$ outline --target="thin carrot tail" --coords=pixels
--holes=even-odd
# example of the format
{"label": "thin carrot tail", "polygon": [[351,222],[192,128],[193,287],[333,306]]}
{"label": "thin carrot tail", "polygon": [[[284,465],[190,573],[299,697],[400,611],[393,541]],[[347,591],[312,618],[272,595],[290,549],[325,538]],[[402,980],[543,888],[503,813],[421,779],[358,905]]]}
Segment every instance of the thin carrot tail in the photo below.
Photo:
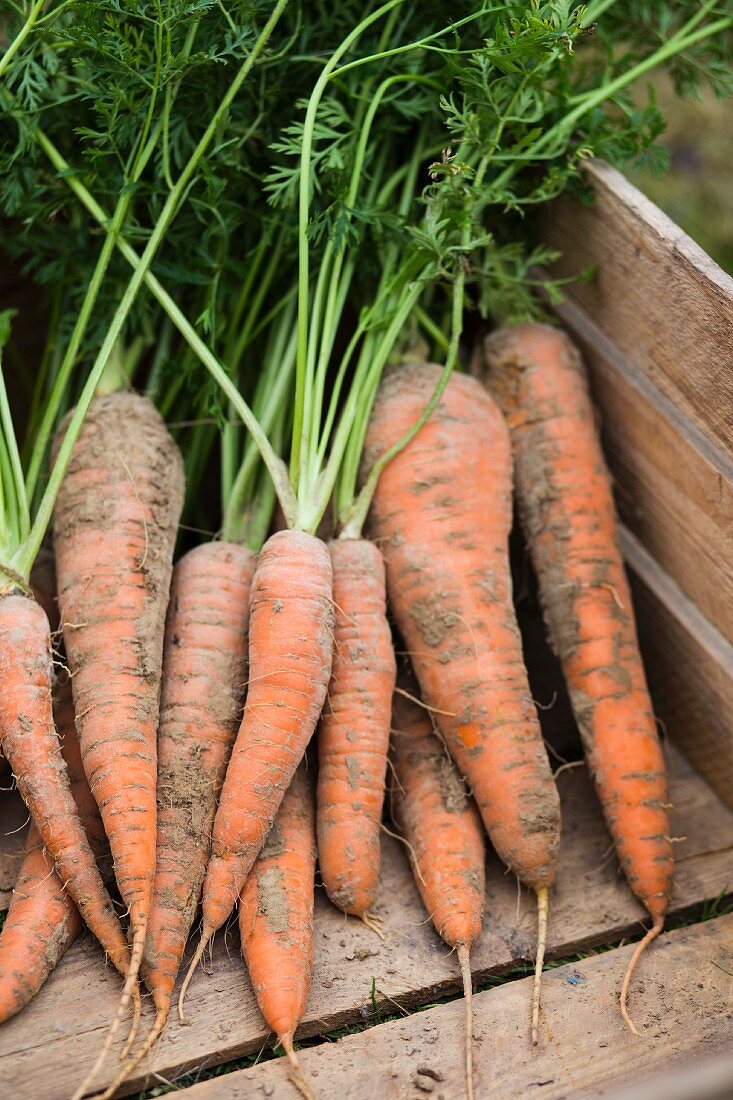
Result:
{"label": "thin carrot tail", "polygon": [[472,1004],[472,978],[470,964],[470,947],[466,944],[459,944],[457,948],[457,954],[463,982],[466,1018],[465,1025],[466,1100],[474,1100],[473,1073],[473,1052],[472,1037],[473,1027]]}
{"label": "thin carrot tail", "polygon": [[[170,999],[168,1003],[158,1010],[153,1026],[148,1037],[138,1052],[126,1062],[114,1080],[103,1093],[97,1095],[91,1100],[111,1100],[117,1090],[130,1076],[143,1059],[150,1051],[162,1033],[168,1020],[170,1008]],[[130,1046],[128,1042],[126,1049]]]}
{"label": "thin carrot tail", "polygon": [[638,944],[632,956],[625,974],[620,995],[620,1008],[623,1019],[633,1034],[640,1037],[640,1034],[630,1017],[627,1007],[628,993],[630,982],[640,957],[649,945],[662,931],[664,924],[664,916],[656,919],[651,928]]}
{"label": "thin carrot tail", "polygon": [[532,1002],[531,1042],[534,1047],[538,1044],[539,1020],[541,997],[541,979],[543,970],[547,938],[549,907],[549,887],[539,887],[537,892],[538,929],[537,940],[537,949]]}
{"label": "thin carrot tail", "polygon": [[290,1066],[290,1080],[294,1086],[306,1100],[316,1100],[315,1095],[310,1086],[303,1076],[300,1065],[293,1047],[293,1035],[291,1033],[279,1037],[280,1042],[285,1050]]}
{"label": "thin carrot tail", "polygon": [[185,1024],[186,1020],[184,1012],[184,1002],[191,979],[196,968],[202,957],[204,952],[214,933],[214,931],[204,926],[199,944],[193,957],[181,987],[178,1002],[178,1014],[180,1023]]}
{"label": "thin carrot tail", "polygon": [[[138,974],[143,955],[146,933],[146,921],[141,921],[136,928],[132,939],[130,964],[116,1014],[110,1025],[104,1042],[95,1062],[70,1100],[81,1100],[93,1080],[102,1068],[122,1022],[127,1014],[131,1000],[133,1005],[132,1041],[137,1034],[140,1017],[139,1003]],[[132,1044],[129,1038],[123,1050],[123,1055],[129,1050]]]}
{"label": "thin carrot tail", "polygon": [[136,985],[132,994],[133,1018],[129,1035],[124,1047],[120,1055],[120,1060],[124,1060],[127,1056],[133,1045],[138,1033],[141,1020],[142,1010],[140,988]]}
{"label": "thin carrot tail", "polygon": [[381,940],[385,941],[385,934],[382,927],[383,919],[378,915],[367,909],[360,917],[365,926],[377,935]]}

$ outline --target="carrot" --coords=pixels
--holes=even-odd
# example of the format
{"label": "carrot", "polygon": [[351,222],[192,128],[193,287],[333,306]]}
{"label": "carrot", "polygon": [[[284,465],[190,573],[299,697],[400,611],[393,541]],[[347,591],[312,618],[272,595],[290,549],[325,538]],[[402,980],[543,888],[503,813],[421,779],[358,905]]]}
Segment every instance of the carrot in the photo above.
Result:
{"label": "carrot", "polygon": [[[471,789],[496,852],[522,882],[536,891],[538,906],[538,947],[532,1011],[533,1042],[537,1036],[540,980],[546,937],[548,891],[555,877],[560,831],[559,802],[529,688],[513,605],[507,541],[512,519],[510,446],[506,425],[490,397],[475,379],[454,374],[432,416],[412,440],[384,469],[375,492],[370,518],[371,530],[385,557],[389,602],[399,629],[407,645],[424,700],[432,710],[443,739]],[[366,440],[367,465],[402,438],[419,418],[442,374],[438,366],[409,364],[388,373],[380,386]]]}
{"label": "carrot", "polygon": [[25,854],[15,886],[0,938],[0,1023],[10,1019],[32,1000],[73,941],[80,935],[83,925],[79,912],[54,870],[53,862],[44,850],[43,843],[34,824],[30,825]]}
{"label": "carrot", "polygon": [[496,331],[485,344],[489,385],[504,411],[511,430],[521,519],[539,583],[540,600],[552,644],[561,661],[588,763],[619,858],[633,892],[652,916],[653,925],[633,955],[620,994],[621,1011],[629,1027],[636,1032],[627,1012],[628,984],[642,950],[661,932],[669,903],[673,871],[664,762],[638,646],[631,598],[619,545],[611,483],[602,453],[580,354],[564,334],[546,325],[527,325]]}
{"label": "carrot", "polygon": [[485,857],[484,836],[480,817],[473,801],[469,798],[464,784],[436,734],[428,712],[403,695],[395,693],[393,701],[393,727],[391,741],[392,782],[390,800],[393,819],[407,842],[419,891],[437,932],[448,945],[456,950],[462,974],[466,1004],[466,1077],[468,1099],[473,1099],[472,1034],[472,992],[470,952],[482,932],[485,900]]}
{"label": "carrot", "polygon": [[297,529],[273,533],[260,553],[251,588],[249,636],[249,686],[244,714],[227,770],[214,823],[212,852],[207,868],[202,894],[203,932],[181,990],[178,1009],[181,1016],[187,986],[208,942],[231,914],[246,879],[272,825],[279,806],[312,735],[322,709],[330,677],[333,641],[332,569],[327,547],[320,540]]}
{"label": "carrot", "polygon": [[[18,1012],[34,997],[71,944],[83,931],[83,923],[78,910],[55,871],[53,861],[46,852],[36,826],[31,824],[26,851],[0,938],[0,1022],[4,1022]],[[54,701],[54,715],[61,742],[61,751],[68,770],[70,787],[83,825],[97,860],[103,859],[107,847],[100,816],[84,775],[78,739],[76,735],[70,681],[66,679],[59,684]]]}
{"label": "carrot", "polygon": [[293,1082],[306,1098],[313,1095],[302,1077],[293,1045],[294,1034],[304,1011],[309,989],[313,954],[313,916],[316,851],[314,800],[311,780],[304,760],[299,767],[283,799],[273,826],[240,894],[239,921],[242,949],[254,991],[263,1016],[285,1050],[293,1071]]}
{"label": "carrot", "polygon": [[44,847],[52,857],[58,876],[76,903],[85,922],[96,936],[113,963],[123,976],[128,973],[131,954],[110,897],[104,885],[72,794],[55,727],[52,710],[52,666],[50,628],[46,614],[27,592],[18,587],[0,593],[0,682],[2,686],[2,705],[0,709],[0,744],[14,774],[18,789],[28,807]]}
{"label": "carrot", "polygon": [[118,1021],[133,990],[142,956],[155,872],[156,752],[164,620],[168,599],[174,546],[183,496],[183,472],[180,454],[151,402],[131,392],[94,397],[78,437],[54,509],[54,538],[62,629],[71,672],[77,724],[85,771],[101,812],[112,853],[117,884],[129,912],[132,951]]}
{"label": "carrot", "polygon": [[319,866],[328,897],[344,912],[358,916],[379,933],[379,926],[370,910],[374,901],[380,869],[380,836],[390,722],[390,706],[396,671],[390,629],[387,621],[384,565],[379,550],[365,539],[338,539],[328,543],[333,570],[333,596],[335,608],[335,636],[331,682],[318,733],[319,767],[317,793],[317,826]]}
{"label": "carrot", "polygon": [[173,573],[165,636],[158,750],[156,870],[141,973],[156,1008],[156,1020],[145,1042],[102,1095],[112,1095],[153,1046],[168,1020],[175,981],[197,908],[209,854],[211,830],[225,771],[241,716],[247,672],[248,599],[255,563],[255,552],[237,544],[212,542],[191,550],[177,564]]}

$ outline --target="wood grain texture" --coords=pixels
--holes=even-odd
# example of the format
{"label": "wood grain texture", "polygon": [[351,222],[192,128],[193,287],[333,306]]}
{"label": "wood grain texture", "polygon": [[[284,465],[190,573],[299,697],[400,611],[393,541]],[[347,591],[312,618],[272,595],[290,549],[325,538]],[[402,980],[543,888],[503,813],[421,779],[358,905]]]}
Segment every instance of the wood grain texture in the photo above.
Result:
{"label": "wood grain texture", "polygon": [[733,418],[730,414],[733,397],[733,279],[719,268],[688,236],[618,172],[601,162],[592,162],[586,170],[596,198],[589,206],[564,195],[541,216],[541,231],[547,243],[564,253],[552,274],[576,275],[591,265],[597,265],[595,280],[571,287],[570,294],[619,350],[713,441],[733,455]]}
{"label": "wood grain texture", "polygon": [[[640,1085],[661,1066],[684,1068],[690,1061],[728,1050],[733,1039],[732,979],[724,973],[733,955],[733,915],[666,934],[644,960],[634,992],[633,1007],[643,1038],[634,1037],[623,1025],[618,1009],[618,986],[632,948],[622,948],[547,972],[543,982],[543,1033],[538,1050],[528,1047],[525,1022],[530,979],[513,982],[474,997],[475,1095],[498,1100],[566,1100],[604,1095],[609,1086],[626,1081],[634,1083],[633,1100],[644,1100]],[[461,1100],[464,1096],[462,1041],[463,1001],[456,1001],[299,1054],[303,1071],[319,1097],[341,1097],[346,1100],[415,1100],[429,1095],[434,1100]],[[183,1091],[183,1100],[237,1100],[264,1095],[276,1100],[293,1100],[294,1093],[282,1058],[202,1083]]]}
{"label": "wood grain texture", "polygon": [[564,325],[581,348],[589,372],[594,401],[599,411],[604,450],[611,469],[619,515],[625,524],[727,640],[733,642],[733,458],[711,442],[653,383],[626,358],[579,306],[570,299],[556,309]]}
{"label": "wood grain texture", "polygon": [[[395,842],[385,837],[377,909],[384,920],[384,943],[357,921],[343,917],[319,892],[315,917],[315,962],[311,993],[300,1035],[318,1035],[372,1016],[371,989],[374,980],[377,1005],[388,1014],[398,1005],[426,1004],[460,987],[456,963],[426,919],[404,854]],[[0,1096],[11,1087],[14,1100],[56,1100],[67,1096],[96,1052],[116,1005],[119,983],[111,969],[106,969],[90,937],[73,946],[36,1000],[0,1030]],[[564,833],[557,886],[551,898],[550,950],[556,957],[571,954],[593,944],[614,942],[638,927],[645,914],[630,893],[616,863],[602,817],[582,766],[559,776],[564,813]],[[156,1075],[148,1083],[174,1079],[186,1069],[213,1066],[259,1049],[269,1042],[241,961],[236,930],[217,938],[209,973],[197,972],[186,1000],[190,1024],[181,1027],[175,1019],[145,1068]],[[678,863],[672,911],[678,913],[733,886],[733,816],[678,753],[670,752],[673,834],[688,837],[676,847]],[[487,869],[487,913],[482,936],[473,956],[473,971],[479,979],[506,971],[533,957],[534,906],[524,893],[518,910],[517,885],[492,856]],[[522,992],[510,1025],[527,1033],[529,1001]],[[144,1084],[145,1071],[128,1082],[132,1093]]]}
{"label": "wood grain texture", "polygon": [[733,646],[708,622],[668,575],[663,572],[635,538],[626,530],[622,530],[622,547],[629,568],[641,648],[655,711],[670,735],[728,805],[733,809]]}

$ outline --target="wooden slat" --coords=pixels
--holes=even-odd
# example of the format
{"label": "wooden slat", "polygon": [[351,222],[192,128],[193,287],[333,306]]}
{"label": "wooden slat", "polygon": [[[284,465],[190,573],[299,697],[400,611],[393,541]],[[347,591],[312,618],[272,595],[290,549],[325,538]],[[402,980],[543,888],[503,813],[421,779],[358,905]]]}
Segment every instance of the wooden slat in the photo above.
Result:
{"label": "wooden slat", "polygon": [[655,709],[668,732],[728,805],[733,809],[733,646],[717,632],[679,588],[658,566],[629,532],[623,530],[622,545],[630,571],[641,647]]}
{"label": "wooden slat", "polygon": [[[543,1036],[538,1049],[530,1049],[526,1034],[529,978],[478,994],[474,999],[475,1095],[496,1100],[564,1100],[593,1097],[622,1081],[634,1082],[634,1098],[643,1100],[642,1083],[660,1067],[685,1067],[690,1061],[728,1050],[733,1039],[732,981],[727,973],[733,953],[733,915],[666,934],[646,957],[633,991],[633,1011],[643,1037],[634,1037],[621,1022],[616,991],[632,950],[630,946],[556,969],[543,977]],[[463,1000],[456,1001],[301,1053],[302,1071],[320,1097],[342,1097],[347,1100],[400,1100],[430,1095],[435,1100],[459,1100],[465,1095],[462,1042]],[[182,1093],[184,1100],[238,1100],[262,1094],[276,1100],[292,1100],[294,1093],[283,1058],[195,1085]]]}
{"label": "wooden slat", "polygon": [[[733,459],[714,444],[664,396],[632,362],[627,361],[578,305],[569,299],[556,311],[582,350],[590,375],[594,399],[599,409],[604,449],[614,477],[616,499],[623,522],[728,641],[733,641]],[[733,396],[729,412],[733,415]]]}
{"label": "wooden slat", "polygon": [[588,176],[595,189],[595,201],[587,206],[566,195],[553,205],[542,219],[542,232],[547,242],[563,252],[556,274],[576,274],[592,264],[598,265],[594,281],[572,287],[569,293],[620,351],[730,456],[733,452],[733,417],[729,414],[733,403],[733,279],[720,269],[700,248],[620,174],[600,161],[588,166]]}
{"label": "wooden slat", "polygon": [[[371,1016],[373,981],[381,1011],[393,1012],[395,1003],[413,1006],[431,1002],[436,996],[459,989],[456,962],[428,924],[403,853],[395,842],[385,837],[383,867],[377,910],[384,919],[384,943],[357,921],[346,919],[319,894],[316,911],[316,945],[312,988],[301,1034],[314,1036]],[[11,1086],[14,1100],[66,1098],[95,1054],[115,1008],[119,986],[115,975],[105,968],[93,943],[88,939],[73,947],[37,998],[23,1013],[0,1029],[0,1096]],[[560,957],[602,942],[613,942],[637,928],[643,915],[619,872],[601,816],[583,767],[564,772],[558,779],[563,801],[564,829],[559,875],[551,903],[550,950]],[[146,1068],[169,1080],[187,1068],[215,1065],[261,1048],[268,1039],[239,957],[238,939],[234,929],[226,939],[218,938],[209,975],[199,971],[191,985],[187,1006],[190,1023],[181,1027],[176,1018]],[[688,837],[675,848],[679,859],[672,910],[680,912],[733,886],[733,816],[679,754],[670,753],[673,834]],[[504,971],[533,956],[534,914],[530,897],[518,899],[516,883],[492,857],[488,869],[487,915],[483,934],[473,956],[474,973],[481,978]],[[523,1000],[516,1027],[527,1025],[527,1002]],[[145,1078],[138,1076],[129,1083],[130,1092],[140,1088]]]}
{"label": "wooden slat", "polygon": [[697,1059],[689,1066],[671,1071],[667,1070],[642,1085],[635,1084],[630,1087],[624,1087],[606,1096],[604,1100],[729,1100],[733,1095],[733,1057],[725,1056],[700,1063]]}

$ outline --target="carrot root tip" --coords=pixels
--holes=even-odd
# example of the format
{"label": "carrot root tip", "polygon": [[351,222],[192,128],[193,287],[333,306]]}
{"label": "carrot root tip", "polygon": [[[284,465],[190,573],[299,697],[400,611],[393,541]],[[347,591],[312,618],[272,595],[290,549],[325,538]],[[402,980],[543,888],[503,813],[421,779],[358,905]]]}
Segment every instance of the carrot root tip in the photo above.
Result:
{"label": "carrot root tip", "polygon": [[464,993],[466,1015],[465,1020],[465,1056],[466,1094],[467,1100],[474,1100],[473,1073],[473,1045],[472,1040],[473,1036],[472,995],[472,979],[470,963],[470,947],[466,944],[459,944],[457,948],[457,954],[462,977]]}
{"label": "carrot root tip", "polygon": [[386,939],[383,929],[383,919],[373,912],[366,910],[361,916],[362,922],[383,941]]}
{"label": "carrot root tip", "polygon": [[537,1046],[539,1041],[539,1018],[541,1002],[541,981],[546,949],[549,909],[549,891],[547,887],[542,887],[537,890],[538,929],[537,936],[537,948],[532,1003],[531,1042],[533,1046]]}
{"label": "carrot root tip", "polygon": [[[169,1010],[166,1008],[158,1010],[153,1026],[149,1035],[138,1052],[127,1061],[111,1084],[101,1093],[91,1098],[91,1100],[110,1100],[121,1086],[152,1048],[164,1029],[168,1018]],[[126,1049],[130,1046],[128,1041]]]}
{"label": "carrot root tip", "polygon": [[629,1014],[627,1005],[629,986],[640,957],[654,939],[661,933],[664,923],[664,917],[657,919],[649,930],[638,944],[631,958],[625,974],[619,999],[622,1018],[631,1032],[637,1037],[641,1037]]}
{"label": "carrot root tip", "polygon": [[185,998],[194,972],[213,934],[214,933],[204,927],[198,946],[192,959],[180,990],[178,1002],[178,1012],[179,1022],[184,1025],[187,1022],[184,1011]]}
{"label": "carrot root tip", "polygon": [[304,1098],[304,1100],[315,1100],[315,1094],[303,1076],[298,1058],[293,1046],[293,1035],[292,1033],[277,1037],[278,1038],[286,1053],[287,1058],[290,1065],[290,1071],[289,1076],[292,1084]]}
{"label": "carrot root tip", "polygon": [[129,1035],[127,1040],[119,1057],[121,1061],[124,1061],[128,1055],[133,1045],[138,1033],[141,1020],[142,1008],[140,990],[137,985],[132,992],[133,1018]]}

